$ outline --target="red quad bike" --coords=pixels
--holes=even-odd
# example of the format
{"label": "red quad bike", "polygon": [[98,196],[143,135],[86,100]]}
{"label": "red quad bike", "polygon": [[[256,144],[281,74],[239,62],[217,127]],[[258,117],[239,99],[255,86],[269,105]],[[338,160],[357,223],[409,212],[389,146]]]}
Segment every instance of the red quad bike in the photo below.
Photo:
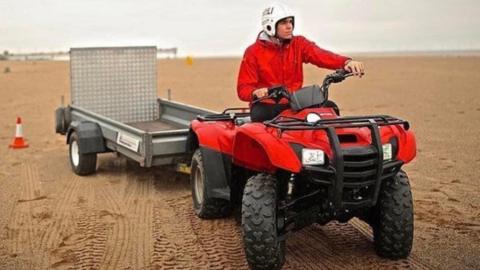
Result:
{"label": "red quad bike", "polygon": [[191,182],[194,210],[199,217],[203,219],[225,217],[241,206],[241,222],[245,252],[249,266],[254,269],[278,269],[283,265],[285,256],[285,242],[288,235],[313,223],[325,224],[333,220],[345,222],[356,216],[372,226],[374,236],[374,246],[378,255],[393,259],[405,258],[410,254],[413,238],[413,208],[411,190],[408,177],[401,167],[416,156],[416,142],[408,122],[394,117],[383,115],[340,117],[337,109],[323,106],[328,100],[328,89],[330,84],[340,82],[350,75],[340,69],[326,77],[321,87],[316,85],[303,88],[291,94],[282,87],[270,89],[267,98],[278,101],[283,98],[289,99],[290,107],[275,118],[261,123],[251,123],[247,112],[237,108],[227,109],[223,113],[200,116],[192,122],[188,142],[188,148],[191,154]]}

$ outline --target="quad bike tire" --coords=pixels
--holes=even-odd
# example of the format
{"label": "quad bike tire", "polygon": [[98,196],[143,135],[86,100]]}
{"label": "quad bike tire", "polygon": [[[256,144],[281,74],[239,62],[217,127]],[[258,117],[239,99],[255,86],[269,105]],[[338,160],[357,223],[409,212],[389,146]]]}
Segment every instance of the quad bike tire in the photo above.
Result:
{"label": "quad bike tire", "polygon": [[202,155],[200,149],[197,149],[194,153],[192,159],[191,164],[190,185],[191,183],[192,196],[194,209],[197,216],[203,219],[223,218],[229,216],[231,212],[230,202],[226,200],[218,198],[212,198],[208,197],[204,166]]}
{"label": "quad bike tire", "polygon": [[242,204],[242,224],[244,247],[247,261],[251,269],[280,269],[285,261],[285,240],[280,240],[278,236],[277,227],[277,209],[276,205],[277,201],[276,182],[275,178],[266,174],[257,174],[248,180],[244,190]]}
{"label": "quad bike tire", "polygon": [[413,242],[414,228],[413,201],[408,177],[405,172],[401,171],[393,177],[384,181],[381,187],[377,203],[372,212],[369,218],[369,222],[372,227],[374,235],[374,244],[376,252],[379,256],[391,259],[402,259],[408,257],[411,251]]}
{"label": "quad bike tire", "polygon": [[69,157],[72,170],[78,175],[83,176],[93,174],[96,170],[97,154],[95,153],[84,154],[80,154],[80,146],[78,142],[78,136],[76,132],[73,132],[69,139]]}

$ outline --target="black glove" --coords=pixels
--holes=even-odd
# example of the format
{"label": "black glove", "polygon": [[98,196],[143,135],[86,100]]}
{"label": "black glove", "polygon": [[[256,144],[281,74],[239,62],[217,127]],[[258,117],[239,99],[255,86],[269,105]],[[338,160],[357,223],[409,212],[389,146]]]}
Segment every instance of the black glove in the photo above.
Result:
{"label": "black glove", "polygon": [[275,86],[268,88],[268,95],[272,97],[270,98],[273,99],[277,104],[283,97],[288,98],[288,90],[282,85],[278,86]]}

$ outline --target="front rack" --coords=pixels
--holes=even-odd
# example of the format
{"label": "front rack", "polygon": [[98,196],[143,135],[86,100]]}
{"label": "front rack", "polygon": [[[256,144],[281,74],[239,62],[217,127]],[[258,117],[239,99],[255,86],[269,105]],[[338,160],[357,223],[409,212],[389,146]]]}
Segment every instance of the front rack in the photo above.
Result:
{"label": "front rack", "polygon": [[306,130],[327,129],[328,127],[339,128],[345,128],[368,127],[372,122],[379,126],[394,125],[402,125],[407,131],[410,127],[408,121],[386,115],[368,115],[366,116],[353,116],[330,119],[324,119],[311,123],[307,122],[303,119],[296,118],[292,117],[278,116],[271,120],[263,122],[265,125],[277,128],[281,131],[286,130]]}

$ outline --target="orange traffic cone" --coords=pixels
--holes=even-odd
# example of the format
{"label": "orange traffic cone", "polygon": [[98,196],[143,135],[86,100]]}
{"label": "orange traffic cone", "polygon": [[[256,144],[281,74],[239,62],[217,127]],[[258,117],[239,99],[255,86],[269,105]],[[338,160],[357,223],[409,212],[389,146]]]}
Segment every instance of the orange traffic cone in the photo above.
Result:
{"label": "orange traffic cone", "polygon": [[28,147],[28,145],[25,141],[23,137],[23,130],[22,126],[21,119],[20,117],[17,117],[16,128],[16,133],[14,138],[12,142],[9,147],[15,149],[24,148]]}

